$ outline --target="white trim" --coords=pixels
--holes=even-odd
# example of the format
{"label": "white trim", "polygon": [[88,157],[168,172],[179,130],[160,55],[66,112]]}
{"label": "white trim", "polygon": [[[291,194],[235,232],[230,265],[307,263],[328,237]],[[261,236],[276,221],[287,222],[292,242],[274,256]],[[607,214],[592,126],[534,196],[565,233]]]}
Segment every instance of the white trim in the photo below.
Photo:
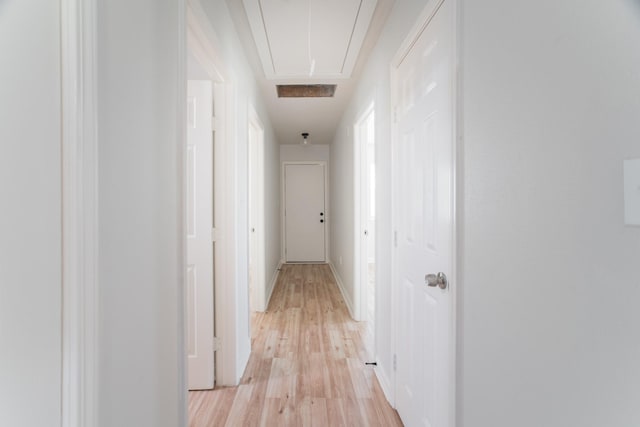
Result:
{"label": "white trim", "polygon": [[186,0],[177,0],[176,5],[177,33],[178,38],[176,87],[177,95],[176,116],[176,140],[179,144],[176,161],[178,174],[177,196],[178,204],[176,212],[179,226],[177,239],[179,262],[179,270],[178,285],[176,291],[177,319],[178,323],[177,334],[177,351],[178,371],[177,380],[178,388],[177,392],[178,426],[183,427],[188,426],[188,366],[187,343],[187,293],[185,288],[187,263],[186,240],[187,220],[185,199],[187,192],[187,181],[186,177],[187,169],[187,113],[185,108],[187,96],[187,78],[186,74],[187,54],[187,43]]}
{"label": "white trim", "polygon": [[334,265],[332,261],[328,262],[328,263],[336,281],[336,282],[344,300],[350,315],[352,319],[355,319],[354,314],[354,308],[353,301],[348,297],[348,293],[346,292],[344,284]]}
{"label": "white trim", "polygon": [[270,281],[268,290],[265,305],[265,311],[267,309],[277,282],[283,263],[284,265],[284,260],[280,260],[272,276],[271,281]]}
{"label": "white trim", "polygon": [[422,33],[427,27],[441,6],[444,2],[444,0],[438,0],[434,2],[429,2],[423,10],[401,45],[397,52],[394,56],[391,65],[392,68],[398,68],[419,38]]}
{"label": "white trim", "polygon": [[[364,269],[368,269],[368,259],[363,261],[364,243],[363,233],[367,225],[363,223],[362,213],[363,183],[369,181],[369,178],[364,176],[366,168],[368,148],[363,147],[362,130],[362,126],[371,114],[375,114],[375,101],[371,101],[358,117],[353,126],[354,170],[353,168],[354,184],[354,293],[356,321],[366,321],[367,289],[368,284],[362,280],[367,277],[363,272]],[[376,238],[377,234],[374,230],[373,238]],[[375,343],[373,343],[374,347],[373,351],[375,352]]]}
{"label": "white trim", "polygon": [[196,1],[187,0],[188,3],[186,15],[187,25],[187,41],[188,51],[192,53],[197,60],[203,67],[213,81],[221,82],[225,81],[225,77],[228,73],[222,62],[222,56],[219,51],[214,45],[216,42],[213,31],[206,20],[205,13]]}
{"label": "white trim", "polygon": [[390,402],[392,402],[391,398],[393,395],[392,393],[393,387],[392,383],[389,378],[387,374],[387,370],[383,369],[383,367],[379,364],[375,367],[374,372],[379,384],[386,398]]}
{"label": "white trim", "polygon": [[[236,385],[235,371],[237,370],[236,363],[236,320],[235,277],[234,272],[235,258],[234,231],[232,227],[234,215],[233,210],[232,196],[234,182],[232,166],[234,161],[234,155],[233,150],[228,149],[229,133],[230,88],[224,83],[215,83],[214,88],[214,93],[217,122],[216,139],[214,146],[214,225],[218,234],[215,245],[214,276],[215,289],[214,291],[215,333],[221,343],[220,349],[215,354],[215,376],[217,385]],[[229,167],[226,162],[232,162]]]}
{"label": "white trim", "polygon": [[281,236],[282,240],[281,251],[281,257],[286,264],[286,221],[285,217],[286,195],[285,169],[287,165],[319,165],[323,166],[324,176],[324,216],[325,226],[324,230],[325,250],[325,260],[319,263],[329,263],[329,246],[330,248],[329,235],[330,214],[329,203],[330,198],[329,195],[329,171],[327,161],[321,160],[297,161],[281,161]]}
{"label": "white trim", "polygon": [[453,105],[453,129],[454,147],[452,155],[453,165],[453,208],[452,213],[454,221],[453,226],[452,268],[453,298],[453,318],[454,344],[452,353],[454,360],[452,407],[452,425],[464,426],[463,411],[463,362],[463,356],[462,347],[464,342],[463,315],[463,297],[462,250],[464,246],[463,235],[463,204],[464,172],[463,161],[464,157],[463,130],[463,87],[462,52],[463,6],[464,0],[449,0],[454,2],[453,7],[454,13],[452,37],[454,68],[454,84],[452,89]]}
{"label": "white trim", "polygon": [[63,255],[62,300],[62,362],[61,425],[65,427],[97,426],[98,318],[98,213],[97,170],[98,166],[96,53],[97,49],[96,0],[62,0],[61,5],[62,128],[62,251]]}
{"label": "white trim", "polygon": [[[396,207],[398,196],[395,190],[398,187],[396,150],[394,146],[396,138],[397,128],[396,118],[397,118],[398,91],[397,76],[397,63],[394,67],[395,60],[390,65],[390,111],[391,115],[390,119],[391,129],[390,135],[391,145],[390,147],[391,181],[391,264],[390,268],[391,278],[390,282],[391,298],[390,302],[391,310],[390,316],[391,320],[391,357],[395,359],[398,346],[396,336],[396,326],[398,322],[397,303],[396,291],[397,285],[395,282],[398,275],[397,266],[398,262],[397,247],[397,219],[398,215]],[[394,408],[396,407],[396,372],[392,367],[392,371],[389,392],[387,399]]]}

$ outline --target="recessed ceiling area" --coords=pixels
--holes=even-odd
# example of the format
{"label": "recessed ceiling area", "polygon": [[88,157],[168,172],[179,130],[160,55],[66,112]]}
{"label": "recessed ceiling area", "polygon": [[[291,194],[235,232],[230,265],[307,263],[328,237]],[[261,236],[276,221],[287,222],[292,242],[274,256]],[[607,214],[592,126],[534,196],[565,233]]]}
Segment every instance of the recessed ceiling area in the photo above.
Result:
{"label": "recessed ceiling area", "polygon": [[[309,132],[313,137],[312,144],[331,144],[339,128],[342,115],[351,98],[363,67],[393,6],[394,0],[225,0],[228,6],[249,63],[252,68],[263,98],[275,136],[280,144],[300,144],[300,132]],[[318,85],[338,85],[333,96],[278,96],[277,85],[313,86]]]}
{"label": "recessed ceiling area", "polygon": [[347,78],[351,75],[374,12],[378,0],[243,0],[249,24],[260,58],[265,76],[270,79],[315,77],[320,78]]}

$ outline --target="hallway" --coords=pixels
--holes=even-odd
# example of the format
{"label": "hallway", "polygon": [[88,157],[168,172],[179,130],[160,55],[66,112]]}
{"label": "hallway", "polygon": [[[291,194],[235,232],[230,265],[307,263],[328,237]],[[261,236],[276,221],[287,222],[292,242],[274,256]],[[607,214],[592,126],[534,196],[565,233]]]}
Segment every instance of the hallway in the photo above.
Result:
{"label": "hallway", "polygon": [[253,316],[252,350],[249,362],[239,386],[208,391],[189,392],[190,427],[215,426],[311,426],[402,426],[399,417],[386,400],[371,368],[364,365],[364,349],[361,336],[365,325],[351,319],[329,266],[325,264],[304,265],[298,264],[284,264],[267,311]]}

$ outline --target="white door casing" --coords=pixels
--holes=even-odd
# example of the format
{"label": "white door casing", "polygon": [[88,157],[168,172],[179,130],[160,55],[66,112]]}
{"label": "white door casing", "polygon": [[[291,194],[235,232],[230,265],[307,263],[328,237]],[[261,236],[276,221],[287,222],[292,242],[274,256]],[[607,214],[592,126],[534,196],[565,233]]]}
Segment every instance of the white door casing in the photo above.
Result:
{"label": "white door casing", "polygon": [[[404,424],[410,426],[450,427],[454,426],[454,382],[455,356],[453,266],[454,236],[454,101],[454,9],[452,0],[445,0],[429,5],[419,25],[405,44],[392,68],[392,80],[394,99],[394,229],[394,312],[396,373],[395,384],[395,403]],[[442,272],[450,279],[447,289],[426,285],[425,274]]]}
{"label": "white door casing", "polygon": [[284,163],[284,189],[285,255],[286,262],[326,262],[325,230],[327,215],[325,209],[325,164],[321,162],[311,162],[307,163]]}
{"label": "white door casing", "polygon": [[213,103],[213,87],[211,81],[202,81],[188,80],[187,117],[187,169],[186,214],[187,266],[186,282],[187,311],[188,389],[212,389],[214,385],[214,312],[213,241],[213,138],[212,125]]}

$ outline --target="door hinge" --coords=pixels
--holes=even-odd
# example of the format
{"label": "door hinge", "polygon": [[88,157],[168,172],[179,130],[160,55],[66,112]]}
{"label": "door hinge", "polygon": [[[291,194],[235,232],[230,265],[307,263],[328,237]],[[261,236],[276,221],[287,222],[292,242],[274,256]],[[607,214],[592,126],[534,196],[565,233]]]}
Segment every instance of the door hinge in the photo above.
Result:
{"label": "door hinge", "polygon": [[398,234],[397,230],[394,230],[394,247],[397,248],[398,246]]}
{"label": "door hinge", "polygon": [[215,352],[221,350],[221,339],[217,337],[213,337],[213,351]]}
{"label": "door hinge", "polygon": [[211,240],[212,242],[216,242],[219,238],[218,230],[216,228],[212,228],[211,231]]}
{"label": "door hinge", "polygon": [[397,371],[397,356],[395,353],[393,356],[393,371]]}
{"label": "door hinge", "polygon": [[395,106],[393,112],[393,117],[394,123],[397,123],[398,117],[397,119],[397,114],[398,108],[399,107]]}
{"label": "door hinge", "polygon": [[216,117],[212,115],[211,122],[212,131],[216,131],[218,127],[218,122]]}

